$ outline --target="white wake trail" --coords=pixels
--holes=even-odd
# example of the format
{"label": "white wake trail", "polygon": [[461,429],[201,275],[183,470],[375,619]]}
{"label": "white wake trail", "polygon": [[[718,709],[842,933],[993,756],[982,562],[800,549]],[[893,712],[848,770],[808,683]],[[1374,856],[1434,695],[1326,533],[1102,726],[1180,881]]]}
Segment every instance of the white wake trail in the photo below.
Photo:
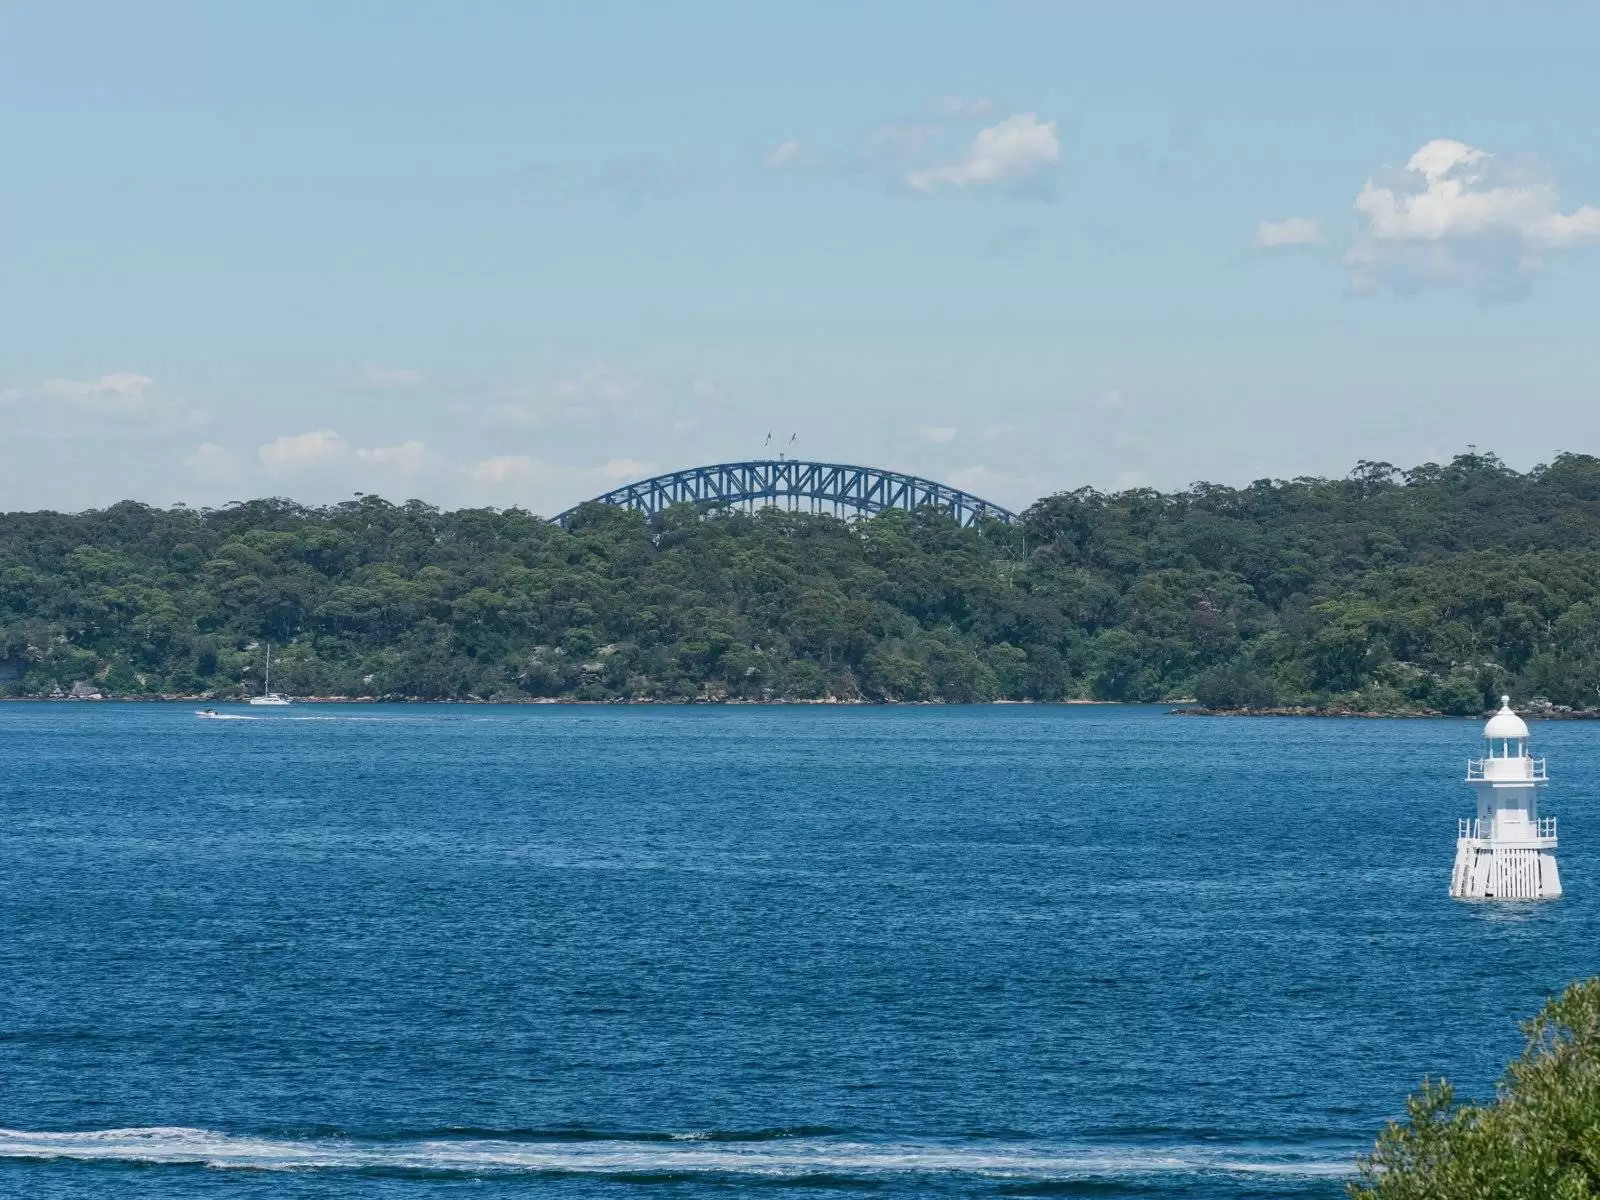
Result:
{"label": "white wake trail", "polygon": [[290,1139],[227,1134],[185,1127],[146,1127],[74,1132],[0,1130],[0,1158],[198,1165],[219,1169],[327,1171],[385,1170],[474,1174],[532,1173],[612,1175],[724,1175],[777,1177],[950,1175],[1042,1181],[1064,1181],[1148,1176],[1249,1174],[1285,1177],[1334,1177],[1352,1174],[1351,1157],[1295,1153],[1256,1147],[1184,1146],[1137,1148],[1102,1145],[1039,1147],[1005,1143],[867,1142],[828,1138],[784,1138],[755,1142],[718,1142],[682,1135],[670,1141],[611,1139],[580,1141],[433,1137],[389,1143],[338,1139]]}

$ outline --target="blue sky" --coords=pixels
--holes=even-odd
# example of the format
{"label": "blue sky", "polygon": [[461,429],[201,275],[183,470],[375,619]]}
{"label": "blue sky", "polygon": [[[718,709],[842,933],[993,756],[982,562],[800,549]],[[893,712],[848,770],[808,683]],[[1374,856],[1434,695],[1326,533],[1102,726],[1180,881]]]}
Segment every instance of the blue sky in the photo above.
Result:
{"label": "blue sky", "polygon": [[0,201],[0,509],[79,508],[122,499],[210,504],[272,493],[322,503],[362,490],[453,505],[520,504],[547,513],[654,470],[760,455],[769,430],[801,456],[911,469],[1017,507],[1052,491],[1343,473],[1362,457],[1412,464],[1478,446],[1524,468],[1563,450],[1600,452],[1600,143],[1594,138],[1600,10],[1576,6],[882,4],[186,3],[0,2],[0,131],[6,162]]}

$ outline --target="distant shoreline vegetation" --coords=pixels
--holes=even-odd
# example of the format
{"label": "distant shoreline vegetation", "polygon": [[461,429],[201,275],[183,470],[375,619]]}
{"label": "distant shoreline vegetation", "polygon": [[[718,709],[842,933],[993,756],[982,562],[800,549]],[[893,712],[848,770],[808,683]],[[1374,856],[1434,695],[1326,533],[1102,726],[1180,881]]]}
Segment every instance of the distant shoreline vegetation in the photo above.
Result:
{"label": "distant shoreline vegetation", "polygon": [[492,701],[1185,702],[1207,712],[1475,716],[1507,691],[1544,716],[1595,716],[1600,705],[1600,458],[1569,453],[1524,473],[1476,452],[1409,470],[1363,461],[1344,479],[1261,480],[1240,489],[1201,483],[1179,493],[1069,491],[1037,501],[1018,524],[961,528],[940,512],[891,512],[854,520],[788,512],[672,509],[657,519],[590,505],[562,530],[521,509],[443,511],[416,500],[394,505],[371,495],[324,508],[267,498],[204,511],[126,503],[82,514],[12,513],[0,517],[0,696],[232,699],[260,689],[264,642],[272,642],[274,688],[299,696]]}

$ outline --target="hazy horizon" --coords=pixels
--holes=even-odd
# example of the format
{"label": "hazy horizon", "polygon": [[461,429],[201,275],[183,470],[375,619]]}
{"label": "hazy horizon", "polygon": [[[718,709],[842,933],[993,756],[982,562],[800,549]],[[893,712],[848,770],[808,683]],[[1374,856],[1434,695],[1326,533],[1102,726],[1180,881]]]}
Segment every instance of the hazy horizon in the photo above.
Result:
{"label": "hazy horizon", "polygon": [[[202,511],[269,500],[278,500],[311,508],[322,507],[372,497],[397,506],[417,501],[444,512],[470,508],[522,509],[537,517],[552,519],[568,509],[604,494],[608,487],[590,496],[583,497],[561,508],[544,512],[516,504],[456,504],[438,503],[423,495],[404,495],[398,492],[387,495],[376,492],[354,492],[351,496],[330,501],[306,501],[284,493],[266,493],[250,496],[241,496],[214,504],[191,505],[188,501],[153,502],[130,496],[120,498],[104,505],[94,505],[75,510],[27,509],[0,510],[16,512],[60,511],[68,515],[110,507],[118,503],[133,502],[160,508],[194,508]],[[1307,478],[1330,480],[1351,477],[1361,464],[1357,463],[1348,472],[1330,476],[1266,476],[1239,482],[1229,482],[1217,480],[1195,480],[1180,487],[1158,490],[1164,495],[1180,494],[1192,489],[1213,486],[1241,488],[1257,482],[1284,484]],[[1463,452],[1463,456],[1472,455],[1494,459],[1516,471],[1515,466],[1503,462],[1493,450],[1475,447]],[[1014,511],[1021,514],[1033,504],[1073,488],[1065,488],[1036,497],[1015,506]],[[1401,472],[1432,466],[1448,466],[1451,459],[1440,463],[1430,462],[1408,465],[1386,464]],[[1113,496],[1120,491],[1131,491],[1139,488],[1123,489],[1096,489]],[[1543,462],[1518,473],[1524,474],[1550,464]],[[783,507],[785,502],[781,497],[770,502],[773,507]],[[854,463],[840,465],[875,466],[879,464]],[[1376,465],[1386,465],[1380,460],[1363,460]],[[686,468],[668,468],[664,474]],[[625,483],[639,482],[643,479],[621,480]],[[691,466],[713,466],[718,464],[705,463]],[[978,495],[980,499],[993,500],[988,496]],[[801,511],[807,511],[802,503]]]}

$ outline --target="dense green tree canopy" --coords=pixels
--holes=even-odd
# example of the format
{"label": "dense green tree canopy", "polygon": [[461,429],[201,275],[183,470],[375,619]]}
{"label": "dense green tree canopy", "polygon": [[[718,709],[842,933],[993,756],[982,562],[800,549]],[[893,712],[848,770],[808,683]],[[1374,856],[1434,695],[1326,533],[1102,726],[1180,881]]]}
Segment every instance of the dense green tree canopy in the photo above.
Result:
{"label": "dense green tree canopy", "polygon": [[1495,1100],[1485,1105],[1459,1104],[1447,1082],[1428,1083],[1407,1103],[1408,1121],[1389,1125],[1349,1191],[1354,1200],[1592,1200],[1600,1199],[1600,977],[1573,984],[1525,1027],[1528,1039],[1523,1056],[1509,1067]]}
{"label": "dense green tree canopy", "polygon": [[202,511],[125,503],[85,514],[15,513],[0,517],[0,693],[46,695],[85,679],[116,695],[235,690],[259,686],[263,642],[275,644],[275,683],[298,694],[430,697],[1020,699],[1092,698],[1149,701],[1194,695],[1217,707],[1301,704],[1475,712],[1501,690],[1581,708],[1600,700],[1600,459],[1570,454],[1522,474],[1487,454],[1405,470],[1365,461],[1346,479],[1263,480],[1238,489],[1200,483],[1180,493],[1070,491],[1038,501],[1018,525],[961,529],[937,512],[893,512],[854,521],[782,512],[672,510],[653,523],[633,513],[590,506],[565,530],[518,509],[444,512],[415,500],[398,506],[370,496],[322,509],[269,499]]}

